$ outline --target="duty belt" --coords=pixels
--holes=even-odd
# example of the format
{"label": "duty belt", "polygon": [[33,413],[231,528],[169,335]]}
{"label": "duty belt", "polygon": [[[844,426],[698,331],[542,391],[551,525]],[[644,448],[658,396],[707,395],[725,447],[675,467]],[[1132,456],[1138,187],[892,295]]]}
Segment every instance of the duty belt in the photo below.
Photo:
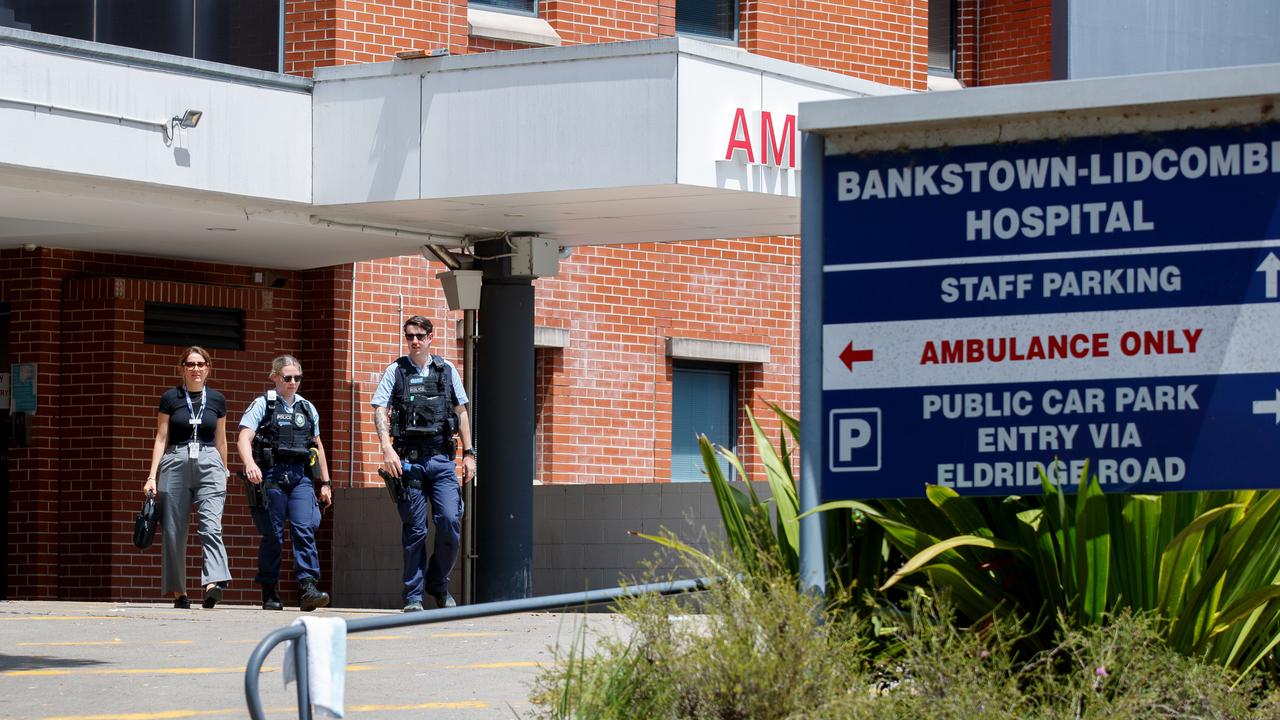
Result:
{"label": "duty belt", "polygon": [[426,459],[435,455],[449,455],[449,449],[447,445],[431,444],[402,444],[398,443],[393,446],[402,459],[406,459],[412,462]]}

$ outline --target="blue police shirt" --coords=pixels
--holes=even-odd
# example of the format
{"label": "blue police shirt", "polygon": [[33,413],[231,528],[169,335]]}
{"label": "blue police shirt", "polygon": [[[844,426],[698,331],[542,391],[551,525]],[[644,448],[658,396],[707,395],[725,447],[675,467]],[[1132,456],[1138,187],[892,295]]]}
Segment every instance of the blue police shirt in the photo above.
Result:
{"label": "blue police shirt", "polygon": [[[248,428],[256,432],[265,414],[266,408],[265,396],[259,395],[250,405],[243,415],[238,426],[242,428]],[[304,398],[296,392],[292,402],[287,402],[281,394],[277,396],[277,407],[292,413],[294,406]],[[319,417],[314,405],[308,402],[306,406],[315,430],[315,436],[319,437]]]}
{"label": "blue police shirt", "polygon": [[[374,407],[388,407],[394,385],[396,369],[399,361],[388,366],[372,397],[370,404]],[[467,405],[468,399],[460,375],[455,366],[447,359],[442,358],[443,362],[450,368],[453,389],[458,405]],[[429,363],[426,369],[413,365],[412,360],[406,357],[420,375],[430,379]]]}

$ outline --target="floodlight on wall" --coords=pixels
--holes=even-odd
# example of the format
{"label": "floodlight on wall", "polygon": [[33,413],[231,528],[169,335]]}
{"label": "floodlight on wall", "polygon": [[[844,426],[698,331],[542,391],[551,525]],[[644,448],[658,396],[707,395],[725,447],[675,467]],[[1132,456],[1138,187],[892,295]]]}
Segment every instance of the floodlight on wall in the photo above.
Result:
{"label": "floodlight on wall", "polygon": [[172,142],[175,133],[178,128],[186,129],[195,128],[199,123],[203,115],[203,111],[191,109],[187,109],[182,115],[176,115],[166,124],[162,126],[165,131],[166,144]]}
{"label": "floodlight on wall", "polygon": [[176,123],[182,128],[193,128],[197,126],[203,116],[203,111],[187,109],[182,116],[175,116],[172,121]]}

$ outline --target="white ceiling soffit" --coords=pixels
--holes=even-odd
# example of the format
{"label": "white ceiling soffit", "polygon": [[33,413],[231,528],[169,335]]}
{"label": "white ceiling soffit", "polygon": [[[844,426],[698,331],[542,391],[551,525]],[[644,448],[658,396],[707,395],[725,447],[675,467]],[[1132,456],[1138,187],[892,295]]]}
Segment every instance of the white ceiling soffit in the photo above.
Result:
{"label": "white ceiling soffit", "polygon": [[[899,93],[891,88],[684,38],[379,63],[321,70],[309,97],[297,78],[282,78],[283,89],[198,60],[202,96],[188,100],[186,86],[174,80],[185,67],[142,67],[128,50],[109,60],[75,46],[48,60],[49,47],[23,47],[22,63],[82,73],[88,63],[108,87],[119,65],[166,94],[162,104],[132,93],[123,108],[97,108],[116,100],[100,91],[54,98],[64,106],[149,118],[193,106],[206,112],[204,122],[167,148],[157,130],[107,123],[66,112],[33,111],[29,104],[3,102],[75,86],[48,76],[38,85],[0,81],[0,123],[57,123],[41,133],[49,151],[21,149],[9,159],[0,151],[0,246],[38,245],[297,270],[419,252],[425,242],[456,246],[465,235],[482,236],[504,231],[541,233],[566,246],[795,234],[799,232],[799,147],[792,168],[789,155],[800,136],[788,122],[801,100]],[[278,121],[279,114],[253,121],[251,94],[296,113],[300,95],[310,101],[311,128]],[[77,142],[65,125],[88,131],[98,149],[131,142],[147,152],[74,154],[52,141]],[[0,31],[0,46],[26,40]],[[256,190],[265,180],[274,184],[266,195]],[[175,177],[151,174],[151,166]]]}
{"label": "white ceiling soffit", "polygon": [[350,228],[325,228],[312,223],[310,205],[266,201],[97,178],[64,175],[0,166],[0,248],[29,245],[236,264],[265,268],[302,269],[341,264],[358,259],[389,257],[418,251],[424,241]]}

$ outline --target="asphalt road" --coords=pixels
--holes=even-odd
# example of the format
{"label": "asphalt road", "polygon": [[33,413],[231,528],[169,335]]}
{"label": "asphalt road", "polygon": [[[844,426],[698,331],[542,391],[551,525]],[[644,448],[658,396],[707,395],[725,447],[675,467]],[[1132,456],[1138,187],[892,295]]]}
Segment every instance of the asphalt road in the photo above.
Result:
{"label": "asphalt road", "polygon": [[[7,720],[148,720],[248,718],[244,693],[245,664],[254,647],[269,631],[291,624],[300,612],[266,612],[254,606],[225,606],[202,610],[197,602],[192,610],[176,610],[164,604],[0,601],[0,718]],[[609,614],[526,613],[347,635],[346,717],[361,720],[533,718],[529,688],[541,665],[550,665],[557,647],[567,650],[587,622],[588,635],[613,634],[618,631],[618,618]],[[260,680],[263,704],[270,719],[297,718],[295,689],[282,686],[282,645],[267,657]],[[314,615],[355,619],[387,611],[319,610]]]}

